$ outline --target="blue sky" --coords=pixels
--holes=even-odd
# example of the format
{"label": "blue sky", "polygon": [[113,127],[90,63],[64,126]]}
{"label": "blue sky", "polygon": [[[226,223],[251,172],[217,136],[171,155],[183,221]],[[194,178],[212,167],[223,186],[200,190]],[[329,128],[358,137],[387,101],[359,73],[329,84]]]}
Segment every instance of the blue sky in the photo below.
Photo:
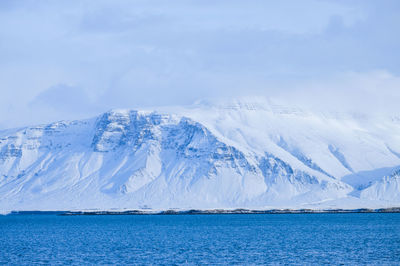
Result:
{"label": "blue sky", "polygon": [[381,110],[395,112],[400,98],[400,15],[400,1],[394,0],[345,0],[262,1],[212,0],[80,1],[23,1],[1,0],[0,5],[0,128],[39,123],[63,119],[76,119],[91,116],[111,108],[138,108],[148,106],[187,104],[202,98],[225,98],[257,95],[282,98],[300,102],[305,105],[338,108],[353,108],[357,110]]}

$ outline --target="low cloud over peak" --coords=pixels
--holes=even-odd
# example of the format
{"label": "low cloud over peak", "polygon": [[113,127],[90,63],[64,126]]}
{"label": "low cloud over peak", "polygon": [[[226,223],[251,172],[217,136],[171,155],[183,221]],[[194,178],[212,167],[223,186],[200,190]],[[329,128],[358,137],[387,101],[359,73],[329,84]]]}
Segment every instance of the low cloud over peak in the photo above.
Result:
{"label": "low cloud over peak", "polygon": [[50,2],[46,1],[2,1],[0,5],[0,32],[2,39],[0,46],[0,84],[1,88],[0,109],[0,125],[7,127],[58,118],[85,117],[110,108],[136,108],[144,106],[189,104],[200,98],[226,98],[256,95],[281,98],[323,108],[359,108],[395,112],[392,102],[398,99],[398,78],[400,74],[400,55],[397,51],[400,44],[396,25],[400,24],[398,1],[295,1],[176,1],[172,2],[158,1],[81,1],[73,2],[67,1]]}

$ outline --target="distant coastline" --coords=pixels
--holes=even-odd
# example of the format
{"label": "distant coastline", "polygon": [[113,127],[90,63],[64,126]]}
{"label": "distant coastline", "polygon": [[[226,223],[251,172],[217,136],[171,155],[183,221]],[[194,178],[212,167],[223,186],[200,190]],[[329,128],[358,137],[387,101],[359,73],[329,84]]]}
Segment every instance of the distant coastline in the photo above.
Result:
{"label": "distant coastline", "polygon": [[88,210],[80,211],[13,211],[5,215],[52,215],[71,216],[94,215],[205,215],[228,214],[319,214],[324,213],[333,214],[337,213],[341,214],[350,213],[400,213],[400,207],[394,207],[392,208],[368,209],[369,208],[351,209],[326,209],[322,210],[304,209],[278,209],[262,210],[240,209],[227,210],[225,209],[199,210],[195,209],[189,210],[164,210],[160,211],[144,210],[133,210],[111,211]]}

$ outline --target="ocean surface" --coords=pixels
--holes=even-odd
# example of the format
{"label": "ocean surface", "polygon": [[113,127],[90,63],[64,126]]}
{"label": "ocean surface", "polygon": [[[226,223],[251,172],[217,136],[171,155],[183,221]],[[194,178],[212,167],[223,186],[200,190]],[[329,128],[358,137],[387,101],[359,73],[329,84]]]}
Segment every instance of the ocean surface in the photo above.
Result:
{"label": "ocean surface", "polygon": [[0,216],[0,264],[29,265],[38,263],[45,264],[73,264],[77,265],[100,264],[214,264],[238,264],[242,265],[275,264],[345,264],[400,265],[400,213],[356,213],[354,214],[271,214],[169,215],[117,216],[69,216],[47,215],[16,215]]}

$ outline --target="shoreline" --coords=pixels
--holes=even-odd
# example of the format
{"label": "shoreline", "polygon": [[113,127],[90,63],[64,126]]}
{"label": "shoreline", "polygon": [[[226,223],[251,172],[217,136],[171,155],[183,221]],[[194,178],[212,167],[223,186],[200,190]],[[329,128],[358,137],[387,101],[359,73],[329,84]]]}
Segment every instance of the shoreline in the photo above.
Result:
{"label": "shoreline", "polygon": [[207,215],[230,214],[335,214],[358,213],[400,213],[400,207],[394,207],[392,208],[387,208],[371,209],[367,208],[353,209],[324,209],[320,210],[306,209],[277,209],[263,210],[241,209],[225,210],[227,209],[196,210],[198,209],[186,210],[164,210],[160,211],[142,210],[132,210],[110,211],[91,210],[75,211],[12,211],[6,215],[50,215],[71,216],[94,215],[166,215]]}

